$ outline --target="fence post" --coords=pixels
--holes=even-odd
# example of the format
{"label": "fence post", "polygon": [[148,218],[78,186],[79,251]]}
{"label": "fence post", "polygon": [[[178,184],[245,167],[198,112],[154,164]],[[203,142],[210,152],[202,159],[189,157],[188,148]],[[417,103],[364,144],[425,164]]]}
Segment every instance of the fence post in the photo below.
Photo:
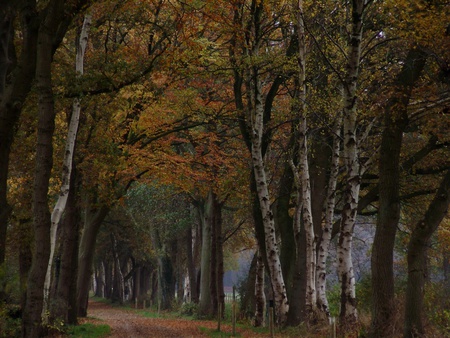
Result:
{"label": "fence post", "polygon": [[236,334],[236,299],[235,290],[235,286],[233,286],[233,291],[232,308],[232,336],[234,337]]}
{"label": "fence post", "polygon": [[217,331],[220,332],[221,330],[221,324],[222,310],[222,306],[221,302],[219,302],[218,309],[218,324]]}
{"label": "fence post", "polygon": [[331,337],[332,338],[336,338],[336,319],[335,317],[331,317],[330,321]]}

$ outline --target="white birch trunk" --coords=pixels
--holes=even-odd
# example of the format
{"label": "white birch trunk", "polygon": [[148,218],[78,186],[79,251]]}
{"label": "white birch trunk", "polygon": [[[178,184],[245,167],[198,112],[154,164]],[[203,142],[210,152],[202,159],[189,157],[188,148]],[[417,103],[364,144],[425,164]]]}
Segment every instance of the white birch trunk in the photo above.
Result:
{"label": "white birch trunk", "polygon": [[[306,245],[306,298],[305,302],[307,315],[312,321],[316,316],[317,311],[316,304],[316,285],[315,281],[316,271],[316,248],[315,237],[312,214],[310,176],[308,160],[307,118],[306,115],[306,89],[305,85],[306,73],[306,59],[305,32],[303,17],[303,1],[299,0],[297,6],[297,23],[298,49],[297,54],[298,70],[296,90],[293,107],[294,111],[298,114],[299,118],[298,131],[298,140],[299,144],[298,157],[299,163],[297,169],[291,160],[291,165],[295,178],[296,187],[299,198],[297,204],[297,209],[294,227],[296,233],[300,232],[300,215],[302,216],[303,224],[305,229]],[[297,250],[301,249],[297,242]]]}
{"label": "white birch trunk", "polygon": [[[48,309],[48,301],[54,255],[56,244],[56,240],[58,225],[65,208],[70,188],[70,180],[74,150],[79,122],[80,113],[81,107],[79,98],[75,98],[73,104],[72,114],[68,130],[62,172],[62,180],[59,197],[51,215],[50,244],[51,245],[50,254],[46,275],[44,287],[44,300],[43,315]],[[89,29],[91,22],[91,16],[86,14],[83,24],[79,39],[79,45],[77,46],[76,65],[76,71],[78,76],[83,76],[83,63],[87,42]]]}
{"label": "white birch trunk", "polygon": [[343,324],[356,322],[358,318],[356,306],[355,287],[355,280],[351,254],[352,252],[352,239],[354,226],[356,221],[357,209],[359,199],[360,181],[360,168],[358,158],[358,146],[356,131],[357,111],[356,107],[357,93],[357,83],[360,61],[362,33],[362,16],[365,0],[352,0],[352,27],[349,46],[344,84],[344,105],[343,109],[344,139],[343,153],[346,171],[344,198],[344,203],[340,227],[340,235],[337,249],[338,269],[338,273],[341,285],[341,302],[340,317]]}
{"label": "white birch trunk", "polygon": [[341,138],[340,132],[342,123],[342,117],[340,114],[336,119],[333,130],[333,141],[330,174],[327,191],[327,196],[325,202],[325,220],[323,230],[322,237],[318,246],[318,256],[316,276],[317,304],[319,310],[322,311],[330,320],[330,312],[326,294],[326,264],[328,256],[332,230],[334,217],[335,199],[335,195],[339,170],[339,157]]}
{"label": "white birch trunk", "polygon": [[257,191],[264,227],[267,260],[274,297],[275,309],[278,323],[282,324],[286,322],[289,308],[284,280],[282,273],[275,228],[273,212],[271,208],[271,204],[262,150],[263,120],[263,105],[261,91],[261,83],[259,82],[257,74],[254,73],[252,85],[253,103],[248,121],[251,123],[252,142],[251,149],[252,162],[256,183]]}

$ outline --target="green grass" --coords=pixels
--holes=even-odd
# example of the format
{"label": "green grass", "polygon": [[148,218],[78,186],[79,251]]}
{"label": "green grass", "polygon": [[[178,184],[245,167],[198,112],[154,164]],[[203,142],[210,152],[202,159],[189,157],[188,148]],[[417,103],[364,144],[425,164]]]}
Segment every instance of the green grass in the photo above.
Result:
{"label": "green grass", "polygon": [[218,329],[211,329],[203,327],[198,328],[204,333],[208,334],[208,336],[213,338],[230,337],[241,337],[241,335],[240,334],[236,332],[236,335],[233,336],[231,332],[220,332],[216,330]]}
{"label": "green grass", "polygon": [[107,325],[102,324],[98,325],[87,323],[82,325],[74,326],[70,326],[67,333],[70,337],[97,338],[106,337],[111,333],[111,328]]}

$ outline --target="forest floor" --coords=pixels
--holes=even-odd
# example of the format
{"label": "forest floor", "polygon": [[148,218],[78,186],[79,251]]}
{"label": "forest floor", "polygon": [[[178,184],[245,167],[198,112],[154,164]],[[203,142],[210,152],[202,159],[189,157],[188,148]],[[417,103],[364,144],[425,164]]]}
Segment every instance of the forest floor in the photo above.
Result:
{"label": "forest floor", "polygon": [[[221,333],[217,332],[217,321],[196,320],[181,318],[165,318],[156,314],[150,317],[143,316],[142,312],[129,308],[111,306],[110,304],[90,300],[88,310],[88,317],[82,320],[80,324],[89,323],[98,325],[103,324],[109,325],[111,329],[111,333],[108,337],[140,338],[141,337],[169,338],[214,337],[232,337],[232,327],[228,324],[221,324]],[[270,337],[269,332],[257,333],[248,328],[236,327],[236,337]],[[273,336],[279,338],[290,336],[282,333],[278,333]]]}

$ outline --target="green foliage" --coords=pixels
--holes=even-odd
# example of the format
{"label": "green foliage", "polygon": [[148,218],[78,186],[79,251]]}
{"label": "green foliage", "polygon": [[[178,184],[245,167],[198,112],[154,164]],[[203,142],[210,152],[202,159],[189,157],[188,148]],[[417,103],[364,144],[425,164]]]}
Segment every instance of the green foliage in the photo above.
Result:
{"label": "green foliage", "polygon": [[9,303],[20,303],[20,286],[19,275],[17,269],[11,264],[6,264],[6,263],[0,266],[0,295]]}
{"label": "green foliage", "polygon": [[211,329],[203,327],[198,328],[204,333],[208,334],[209,337],[217,338],[220,337],[240,337],[242,336],[238,333],[235,333],[237,334],[233,336],[232,332],[227,332],[217,331],[217,329]]}
{"label": "green foliage", "polygon": [[16,305],[1,303],[0,306],[0,338],[7,338],[20,337],[21,330],[20,307]]}
{"label": "green foliage", "polygon": [[327,297],[329,305],[330,313],[332,317],[336,317],[339,315],[340,297],[340,287],[338,283],[327,290]]}
{"label": "green foliage", "polygon": [[425,288],[424,303],[424,313],[427,314],[428,318],[432,323],[438,329],[442,332],[443,336],[450,336],[450,299],[448,296],[448,282],[442,282],[440,283],[428,283]]}
{"label": "green foliage", "polygon": [[89,338],[106,337],[110,335],[111,331],[110,327],[107,325],[96,325],[88,323],[76,326],[69,326],[68,330],[67,332],[70,337],[82,337]]}
{"label": "green foliage", "polygon": [[[372,304],[372,286],[371,275],[367,274],[361,280],[356,283],[356,297],[358,304],[358,311],[370,312]],[[340,294],[341,290],[339,284],[335,284],[330,288],[328,289],[327,294],[331,316],[334,317],[338,317],[340,310]]]}
{"label": "green foliage", "polygon": [[198,308],[198,304],[191,302],[187,302],[189,303],[183,303],[181,306],[180,310],[180,314],[184,316],[194,316],[197,314]]}
{"label": "green foliage", "polygon": [[372,278],[370,274],[368,274],[363,276],[361,280],[356,283],[356,298],[358,303],[358,307],[359,311],[365,311],[369,312],[371,311],[372,303]]}

